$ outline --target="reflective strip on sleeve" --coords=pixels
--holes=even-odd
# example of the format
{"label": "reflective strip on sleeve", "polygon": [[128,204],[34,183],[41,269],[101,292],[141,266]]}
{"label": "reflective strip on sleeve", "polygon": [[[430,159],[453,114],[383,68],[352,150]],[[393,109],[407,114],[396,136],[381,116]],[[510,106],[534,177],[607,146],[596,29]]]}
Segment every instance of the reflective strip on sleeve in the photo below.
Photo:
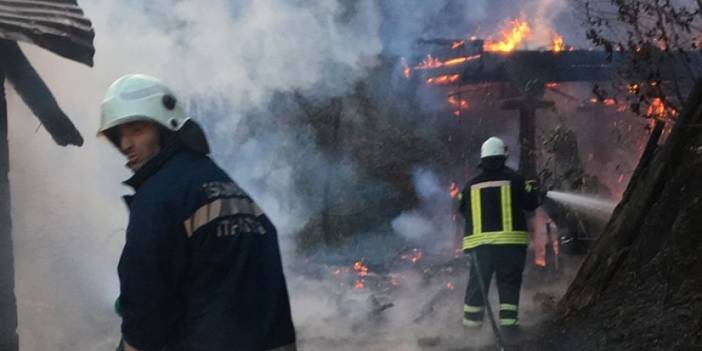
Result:
{"label": "reflective strip on sleeve", "polygon": [[508,244],[527,245],[529,244],[528,236],[526,231],[513,231],[511,232],[488,232],[469,235],[464,237],[463,244],[463,250],[470,249],[478,246],[487,244],[492,245]]}
{"label": "reflective strip on sleeve", "polygon": [[512,202],[511,189],[511,185],[501,185],[501,209],[503,232],[512,232],[513,230]]}
{"label": "reflective strip on sleeve", "polygon": [[251,215],[257,217],[264,213],[254,202],[246,198],[235,197],[231,198],[217,199],[206,204],[201,207],[189,218],[184,223],[188,238],[190,237],[200,228],[218,219],[229,216],[238,215]]}

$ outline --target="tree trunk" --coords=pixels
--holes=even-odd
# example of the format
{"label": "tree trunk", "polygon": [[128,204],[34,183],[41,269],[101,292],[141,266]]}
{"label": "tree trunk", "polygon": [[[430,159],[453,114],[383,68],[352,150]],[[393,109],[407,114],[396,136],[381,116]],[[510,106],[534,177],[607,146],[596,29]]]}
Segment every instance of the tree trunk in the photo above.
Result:
{"label": "tree trunk", "polygon": [[[663,239],[674,228],[666,227],[653,230],[649,228],[654,221],[663,226],[666,215],[678,213],[677,209],[661,214],[657,207],[669,204],[660,199],[665,195],[674,191],[668,188],[674,186],[674,177],[684,170],[699,167],[696,162],[702,149],[699,145],[699,127],[702,122],[702,82],[698,82],[692,91],[666,143],[656,149],[655,143],[650,142],[631,180],[622,200],[615,210],[610,221],[584,261],[577,275],[560,304],[562,314],[569,315],[591,305],[598,300],[611,284],[613,278],[627,260],[634,260],[649,255],[636,246],[650,246],[650,242]],[[654,130],[652,138],[658,139],[662,130],[660,123]],[[680,190],[679,193],[694,196],[696,188]],[[655,240],[643,237],[646,232],[656,233]],[[685,182],[692,183],[693,179],[688,177]],[[698,203],[696,198],[691,201],[693,205]],[[677,205],[683,205],[684,203],[668,202]]]}
{"label": "tree trunk", "polygon": [[14,291],[14,268],[13,247],[11,233],[10,200],[9,173],[9,158],[7,110],[4,87],[5,76],[4,72],[0,66],[0,350],[7,351],[18,351],[17,318],[17,309]]}

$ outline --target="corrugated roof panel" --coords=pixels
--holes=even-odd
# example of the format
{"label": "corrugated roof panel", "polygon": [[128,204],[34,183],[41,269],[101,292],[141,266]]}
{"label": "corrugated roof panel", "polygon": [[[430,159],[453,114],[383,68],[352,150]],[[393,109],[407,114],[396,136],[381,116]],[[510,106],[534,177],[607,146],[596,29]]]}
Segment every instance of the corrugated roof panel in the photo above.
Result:
{"label": "corrugated roof panel", "polygon": [[0,0],[0,38],[29,42],[44,48],[64,57],[92,66],[95,48],[93,46],[94,32],[91,21],[85,17],[83,11],[74,0]]}

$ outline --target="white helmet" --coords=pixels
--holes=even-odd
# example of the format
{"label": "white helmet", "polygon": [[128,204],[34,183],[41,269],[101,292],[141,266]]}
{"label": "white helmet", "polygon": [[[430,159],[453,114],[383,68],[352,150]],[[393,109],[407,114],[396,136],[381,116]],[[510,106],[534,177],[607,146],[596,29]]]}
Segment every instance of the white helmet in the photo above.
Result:
{"label": "white helmet", "polygon": [[98,135],[102,134],[109,129],[123,124],[141,120],[152,121],[172,131],[178,131],[189,119],[183,108],[169,88],[156,78],[141,74],[129,74],[118,79],[108,88],[105,98],[101,104],[101,122]]}
{"label": "white helmet", "polygon": [[496,156],[502,156],[506,157],[508,153],[507,148],[504,142],[499,138],[495,137],[491,137],[485,141],[482,145],[481,150],[481,158]]}

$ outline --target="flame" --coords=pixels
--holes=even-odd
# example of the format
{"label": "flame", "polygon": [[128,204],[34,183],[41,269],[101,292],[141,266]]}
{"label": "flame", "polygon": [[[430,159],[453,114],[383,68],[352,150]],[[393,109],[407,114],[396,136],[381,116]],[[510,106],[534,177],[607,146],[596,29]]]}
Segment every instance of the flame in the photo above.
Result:
{"label": "flame", "polygon": [[482,56],[480,55],[465,56],[453,58],[443,61],[428,55],[420,64],[415,67],[415,69],[422,70],[426,70],[439,68],[444,67],[449,67],[463,64],[466,62],[478,59]]}
{"label": "flame", "polygon": [[428,85],[446,85],[454,83],[458,81],[461,75],[457,74],[451,74],[449,75],[445,75],[429,78],[426,81]]}
{"label": "flame", "polygon": [[553,82],[549,82],[545,84],[545,87],[548,88],[555,88],[559,86],[559,83]]}
{"label": "flame", "polygon": [[646,116],[650,118],[661,118],[665,117],[666,113],[666,109],[665,105],[660,98],[656,97],[652,101],[650,105],[649,105],[647,109]]}
{"label": "flame", "polygon": [[431,69],[438,68],[442,67],[442,63],[441,60],[433,58],[430,53],[420,64],[415,67],[415,69]]}
{"label": "flame", "polygon": [[354,288],[357,289],[361,289],[365,288],[365,281],[362,279],[358,279],[354,284]]}
{"label": "flame", "polygon": [[534,265],[542,267],[546,267],[546,250],[545,246],[539,245],[538,244],[535,248]]}
{"label": "flame", "polygon": [[551,243],[552,245],[553,251],[555,256],[559,256],[560,254],[560,244],[558,240],[556,238],[554,241],[553,239]]}
{"label": "flame", "polygon": [[353,266],[352,268],[353,270],[358,276],[363,277],[367,276],[369,271],[368,267],[361,261],[356,261]]}
{"label": "flame", "polygon": [[418,262],[422,258],[423,254],[421,250],[416,248],[409,253],[401,255],[400,258],[402,260],[406,260],[411,262],[414,264]]}
{"label": "flame", "polygon": [[465,41],[466,40],[461,40],[453,42],[452,47],[452,49],[456,49],[464,45]]}
{"label": "flame", "polygon": [[501,30],[501,32],[503,39],[497,43],[490,40],[486,41],[484,45],[484,50],[492,52],[509,52],[514,51],[519,43],[520,43],[529,36],[531,30],[528,23],[518,19],[516,19],[508,22],[509,28]]}
{"label": "flame", "polygon": [[446,285],[446,287],[450,290],[454,290],[455,288],[454,284],[452,282],[448,282]]}
{"label": "flame", "polygon": [[480,55],[471,55],[473,56],[468,56],[453,58],[443,62],[442,63],[443,66],[448,67],[462,64],[466,62],[478,59],[482,56]]}
{"label": "flame", "polygon": [[458,99],[454,96],[449,96],[448,99],[448,103],[460,110],[465,110],[469,108],[469,101],[464,99]]}
{"label": "flame", "polygon": [[450,187],[449,189],[449,193],[452,199],[453,198],[457,198],[460,192],[460,190],[455,182],[452,182]]}
{"label": "flame", "polygon": [[552,40],[552,51],[558,53],[558,52],[562,52],[565,50],[565,46],[564,41],[562,36],[558,34],[555,34]]}
{"label": "flame", "polygon": [[407,79],[409,79],[411,74],[411,69],[404,58],[401,59],[401,63],[403,66],[403,76]]}
{"label": "flame", "polygon": [[639,91],[639,85],[637,84],[629,84],[628,86],[628,90],[630,94],[637,94]]}
{"label": "flame", "polygon": [[617,104],[616,100],[613,98],[605,98],[603,102],[605,106],[612,106]]}

